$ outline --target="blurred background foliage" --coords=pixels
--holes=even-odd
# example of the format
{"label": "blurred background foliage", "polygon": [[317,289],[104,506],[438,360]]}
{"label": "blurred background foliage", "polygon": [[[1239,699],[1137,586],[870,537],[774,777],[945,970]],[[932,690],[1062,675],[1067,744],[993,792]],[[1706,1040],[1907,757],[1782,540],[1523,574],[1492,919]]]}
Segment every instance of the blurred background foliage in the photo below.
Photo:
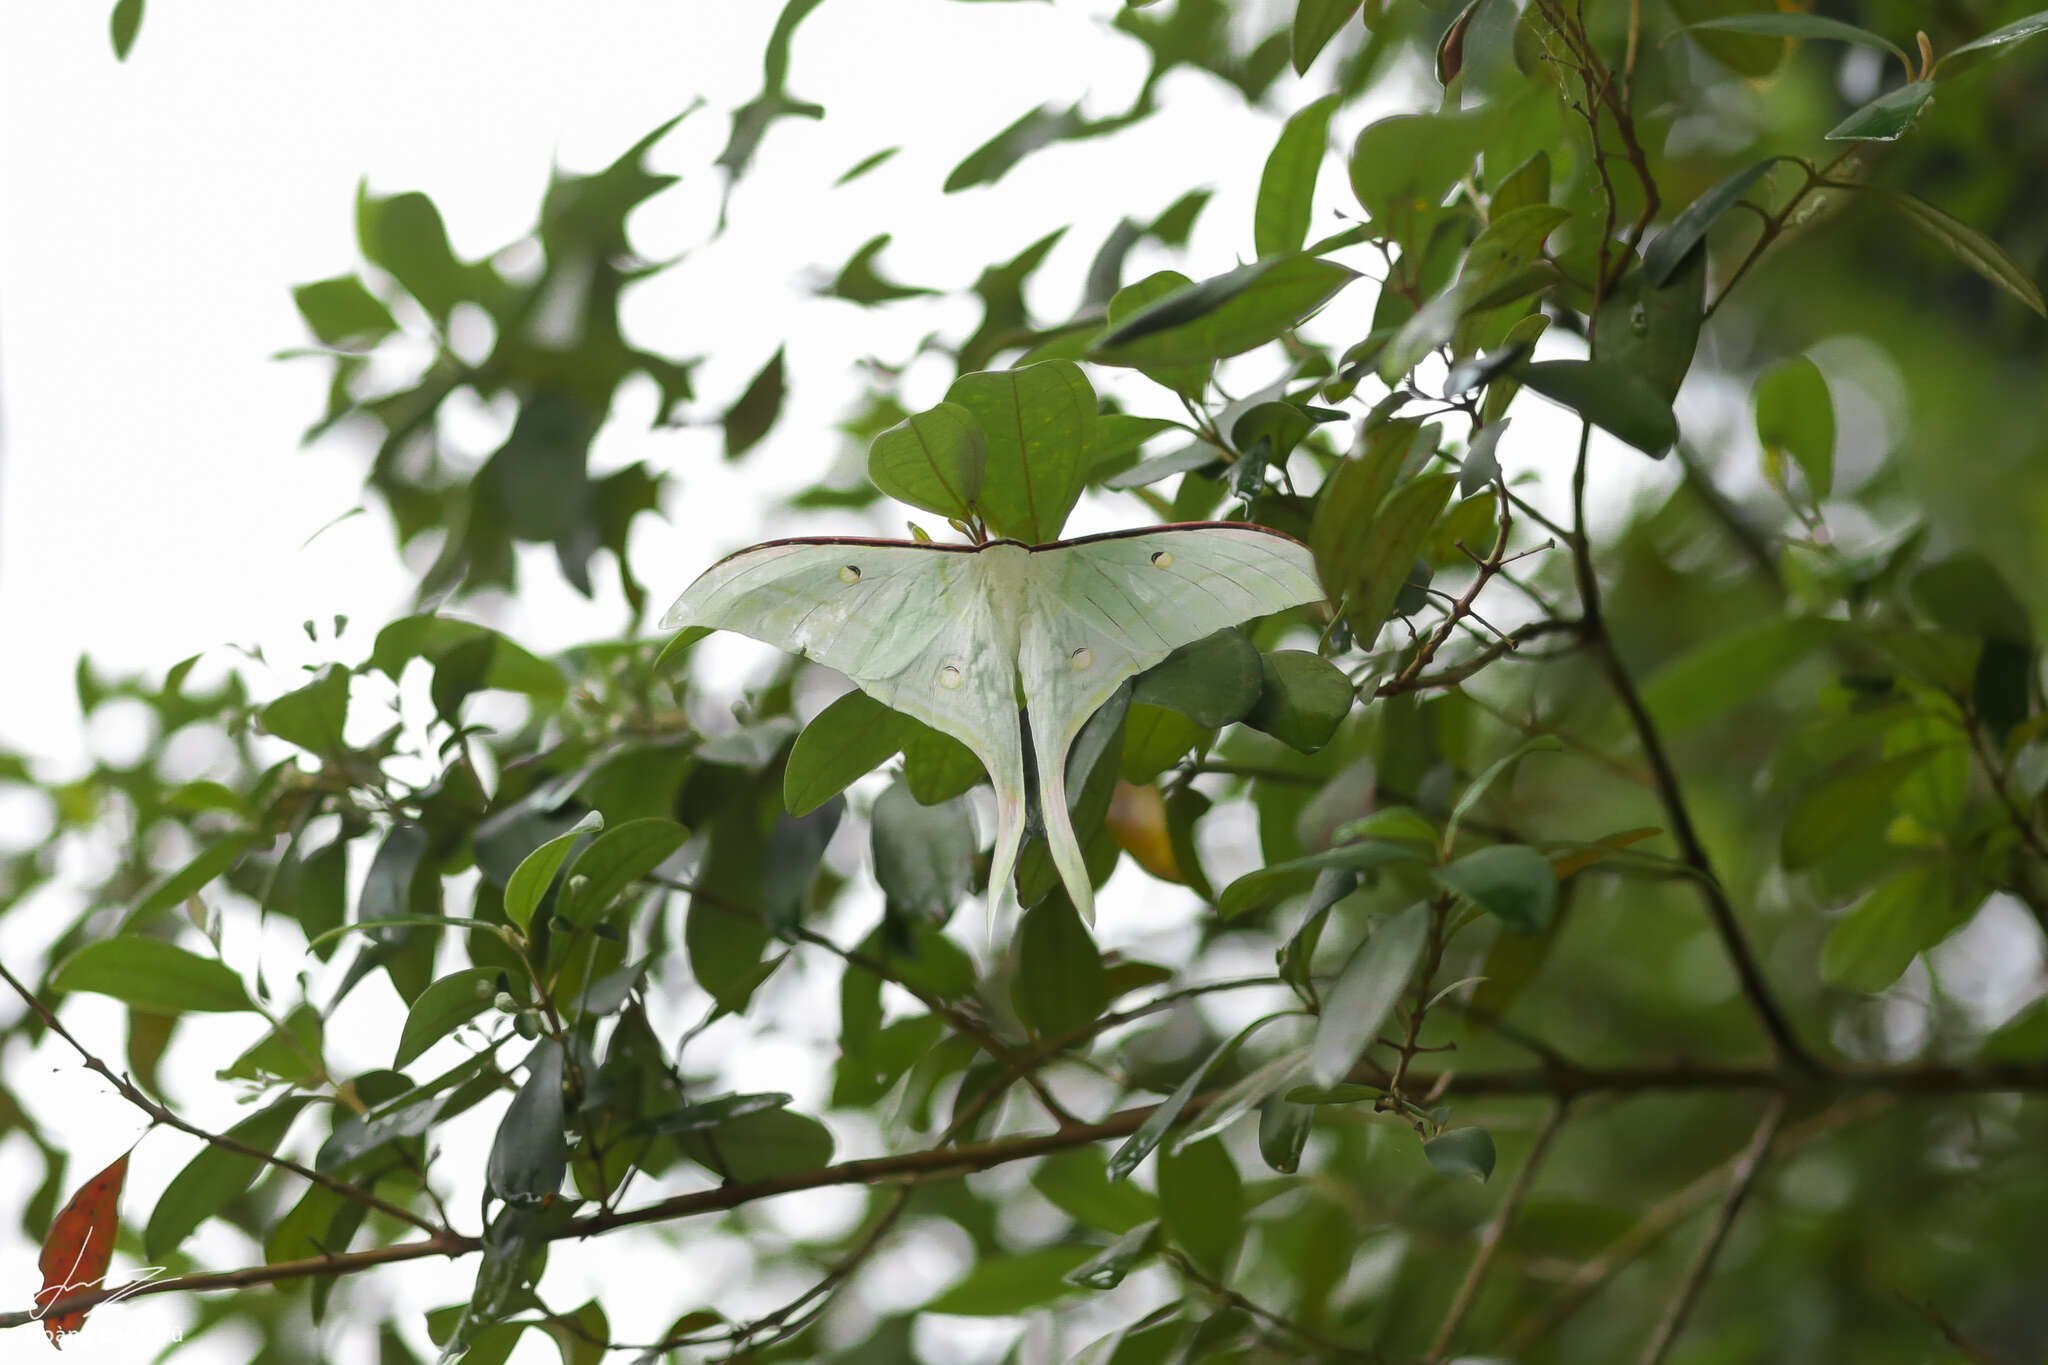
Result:
{"label": "blurred background foliage", "polygon": [[[863,445],[918,411],[905,369],[939,356],[954,375],[1077,360],[1098,380],[1088,494],[1132,523],[1245,516],[1308,539],[1345,613],[1268,622],[1105,718],[1076,808],[1107,918],[1175,898],[1155,953],[1099,952],[1040,864],[1016,942],[983,954],[965,794],[981,774],[945,737],[824,691],[793,659],[737,688],[649,630],[628,531],[692,488],[690,467],[593,469],[590,448],[629,379],[654,382],[657,424],[721,424],[727,460],[755,460],[793,382],[779,350],[737,394],[700,398],[694,357],[636,347],[620,299],[667,264],[635,254],[630,218],[672,182],[646,167],[666,124],[596,174],[558,174],[529,237],[477,261],[455,256],[429,191],[361,196],[358,261],[294,293],[332,394],[309,434],[325,458],[356,458],[419,582],[410,613],[384,623],[308,622],[336,662],[286,695],[78,670],[80,708],[142,707],[155,739],[141,759],[58,777],[0,754],[0,781],[43,794],[55,833],[0,867],[0,904],[21,905],[83,840],[101,850],[75,918],[49,927],[38,995],[90,989],[130,1005],[123,1069],[150,1095],[181,1058],[180,1017],[139,982],[224,953],[254,993],[248,1052],[219,1072],[245,1089],[265,1143],[440,1223],[437,1191],[489,1192],[479,1287],[427,1324],[462,1359],[718,1358],[1215,1360],[1334,1359],[2033,1361],[2048,1355],[2042,940],[2048,909],[2039,628],[2048,573],[2039,267],[2048,251],[2048,41],[1944,56],[2029,12],[2028,4],[1684,0],[1558,4],[1166,0],[1121,9],[1101,41],[1142,43],[1151,69],[1127,109],[1032,108],[928,188],[932,199],[990,184],[1042,149],[1174,120],[1159,83],[1184,67],[1286,117],[1239,259],[1127,279],[1134,249],[1181,252],[1211,190],[1199,146],[1177,203],[1132,207],[1056,306],[1035,280],[1061,225],[973,281],[973,326],[930,333],[912,357],[858,357],[869,388],[843,425]],[[990,1177],[866,1184],[860,1216],[816,1239],[783,1235],[743,1200],[716,1214],[790,1303],[737,1307],[663,1271],[658,1304],[554,1303],[539,1272],[566,1224],[681,1190],[793,1179],[843,1157],[1048,1131],[1078,1135]],[[128,1218],[121,1249],[188,1272],[179,1234],[216,1215],[247,1235],[250,1265],[403,1241],[400,1223],[287,1171],[201,1158],[176,1214]],[[423,1358],[418,1326],[379,1327],[338,1275],[193,1301],[188,1358],[225,1322],[255,1332],[261,1361],[322,1359],[308,1323],[330,1315],[392,1362]],[[1357,1093],[1305,1092],[1307,1051],[1407,904],[1431,906],[1429,965],[1354,1070]],[[545,658],[464,613],[534,571],[540,545],[579,592],[614,572],[630,609],[616,636]],[[830,1036],[828,1126],[763,1086],[719,1091],[719,1038],[782,1029],[796,1013]],[[807,104],[792,44],[817,0],[792,0],[717,164],[731,195]],[[810,261],[794,215],[789,260],[818,267],[819,296],[883,310],[942,292],[884,235],[842,262]],[[1429,879],[1420,866],[1501,848],[1540,852],[1541,914]],[[380,974],[406,1013],[396,1062],[377,1066],[322,1023]],[[80,1173],[2,1090],[0,1122],[36,1143],[48,1175],[20,1210],[37,1243]],[[1334,491],[1378,461],[1390,480],[1447,479],[1405,540],[1380,496],[1335,512]],[[476,462],[442,440],[444,404],[461,391],[515,408],[504,443]],[[1133,1147],[1085,1125],[1200,1087],[1194,1131]],[[863,509],[886,491],[824,469],[778,516]],[[1416,867],[1346,854],[1256,889],[1221,873],[1417,839]],[[1363,131],[1346,221],[1310,223],[1311,190]],[[1296,267],[1329,258],[1373,310],[1321,316]],[[207,779],[171,781],[160,761],[189,726],[225,741]],[[236,924],[295,925],[312,958],[238,957]],[[484,1104],[507,1109],[489,1148],[437,1143],[436,1128]],[[1599,424],[1576,524],[1570,425],[1539,393]],[[687,1264],[695,1220],[634,1231],[666,1265]],[[1635,267],[1629,223],[1707,244]],[[1700,891],[1711,878],[1756,972],[1747,981]],[[1626,73],[1626,111],[1595,112],[1586,70]],[[1771,165],[1712,215],[1685,212],[1765,157],[1801,158]],[[13,1088],[46,1021],[25,1014],[7,1044]],[[1264,669],[1232,712],[1220,657]],[[935,1297],[879,1277],[936,1258]],[[1760,1024],[1759,981],[1811,1066]],[[115,46],[149,41],[140,4],[122,3]],[[1888,137],[1825,140],[1864,117]],[[862,777],[900,757],[904,789]]]}

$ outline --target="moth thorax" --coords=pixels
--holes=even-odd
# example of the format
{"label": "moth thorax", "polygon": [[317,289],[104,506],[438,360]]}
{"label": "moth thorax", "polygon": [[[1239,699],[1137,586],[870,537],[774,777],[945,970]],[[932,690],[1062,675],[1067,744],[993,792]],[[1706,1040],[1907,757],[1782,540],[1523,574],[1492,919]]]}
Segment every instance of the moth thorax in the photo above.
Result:
{"label": "moth thorax", "polygon": [[857,566],[849,564],[841,567],[838,572],[841,581],[850,585],[858,582],[861,577],[861,571]]}
{"label": "moth thorax", "polygon": [[1093,660],[1092,651],[1086,647],[1081,647],[1074,650],[1070,655],[1070,662],[1075,671],[1084,671],[1091,667]]}
{"label": "moth thorax", "polygon": [[950,690],[958,689],[963,683],[963,671],[955,664],[946,664],[940,669],[939,680],[941,686]]}
{"label": "moth thorax", "polygon": [[1150,557],[1151,564],[1157,567],[1165,568],[1170,566],[1173,561],[1173,555],[1168,551],[1161,550],[1153,553]]}

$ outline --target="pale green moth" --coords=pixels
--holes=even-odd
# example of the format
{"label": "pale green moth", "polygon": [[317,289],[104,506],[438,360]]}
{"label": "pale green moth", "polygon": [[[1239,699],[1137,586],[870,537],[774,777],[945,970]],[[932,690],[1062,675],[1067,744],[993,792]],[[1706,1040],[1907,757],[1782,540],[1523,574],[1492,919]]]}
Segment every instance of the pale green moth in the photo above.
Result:
{"label": "pale green moth", "polygon": [[1244,522],[1182,523],[1030,546],[1007,539],[972,545],[847,538],[777,540],[736,552],[702,574],[665,614],[661,626],[733,630],[836,669],[873,698],[962,741],[984,764],[996,795],[997,825],[989,886],[992,915],[1001,918],[1025,828],[1024,740],[1017,701],[1021,693],[1036,754],[1042,810],[1052,858],[1075,907],[1092,923],[1092,887],[1068,813],[1065,757],[1084,723],[1123,683],[1186,644],[1239,622],[1322,599],[1310,551],[1284,534]]}

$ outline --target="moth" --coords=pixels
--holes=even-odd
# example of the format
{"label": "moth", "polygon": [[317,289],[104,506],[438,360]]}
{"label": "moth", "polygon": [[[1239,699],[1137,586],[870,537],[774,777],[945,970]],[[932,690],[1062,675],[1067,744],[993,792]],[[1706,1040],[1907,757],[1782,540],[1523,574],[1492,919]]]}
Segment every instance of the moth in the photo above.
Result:
{"label": "moth", "polygon": [[1309,549],[1280,532],[1247,523],[1207,522],[1169,525],[1033,545],[1003,539],[976,545],[852,538],[774,540],[734,553],[704,572],[665,613],[661,626],[733,630],[837,670],[874,699],[963,742],[985,766],[995,795],[997,819],[988,898],[997,919],[1005,907],[1026,823],[1023,709],[1034,748],[1041,809],[1053,862],[1076,910],[1093,923],[1092,886],[1068,812],[1065,759],[1084,723],[1124,682],[1188,643],[1247,620],[1323,599]]}

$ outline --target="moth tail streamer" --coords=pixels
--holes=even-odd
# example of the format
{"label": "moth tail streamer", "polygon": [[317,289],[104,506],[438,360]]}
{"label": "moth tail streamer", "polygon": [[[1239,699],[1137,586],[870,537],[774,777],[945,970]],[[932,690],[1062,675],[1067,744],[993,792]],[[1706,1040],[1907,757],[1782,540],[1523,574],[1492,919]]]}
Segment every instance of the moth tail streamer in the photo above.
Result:
{"label": "moth tail streamer", "polygon": [[995,948],[999,928],[1007,918],[1015,902],[1014,874],[1023,838],[1025,819],[1024,801],[1021,789],[1008,793],[998,790],[996,827],[989,878],[987,885],[989,948]]}
{"label": "moth tail streamer", "polygon": [[1094,922],[1092,886],[1085,859],[1072,825],[1068,802],[1064,755],[1060,760],[1043,762],[1040,774],[1041,808],[1048,842],[1053,861],[1073,905],[1085,923],[1092,926]]}

